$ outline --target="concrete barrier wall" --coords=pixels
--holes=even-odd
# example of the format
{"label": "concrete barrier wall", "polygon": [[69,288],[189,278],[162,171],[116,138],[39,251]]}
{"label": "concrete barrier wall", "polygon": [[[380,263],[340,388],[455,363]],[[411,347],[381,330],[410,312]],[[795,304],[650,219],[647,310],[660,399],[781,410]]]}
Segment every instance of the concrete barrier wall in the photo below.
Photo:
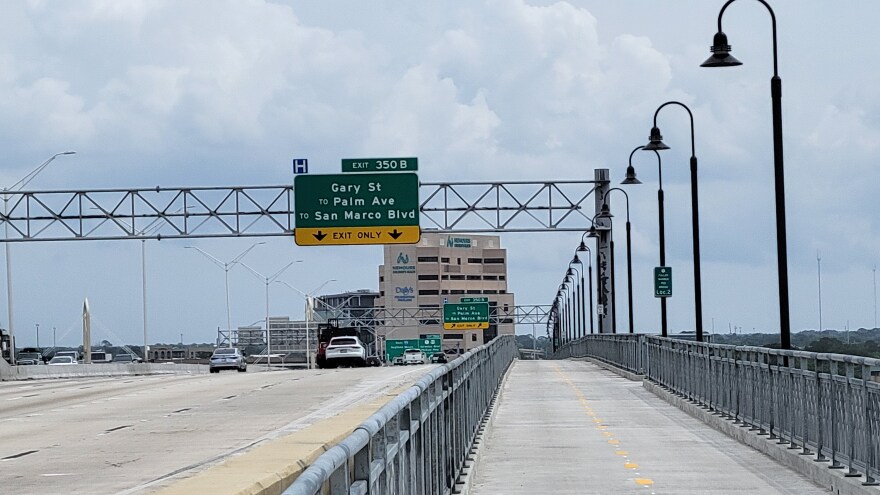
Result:
{"label": "concrete barrier wall", "polygon": [[146,363],[133,364],[115,363],[104,363],[100,364],[86,364],[53,366],[45,365],[17,366],[0,367],[0,381],[19,380],[113,376],[149,375],[164,374],[205,374],[209,373],[207,365],[184,364]]}

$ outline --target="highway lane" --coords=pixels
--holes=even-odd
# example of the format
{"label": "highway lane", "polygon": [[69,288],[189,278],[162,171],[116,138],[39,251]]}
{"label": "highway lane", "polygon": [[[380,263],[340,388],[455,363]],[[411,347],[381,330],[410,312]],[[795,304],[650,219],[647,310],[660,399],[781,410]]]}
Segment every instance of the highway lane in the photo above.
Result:
{"label": "highway lane", "polygon": [[313,370],[207,374],[49,380],[21,382],[0,382],[0,494],[81,494],[147,493],[171,477],[185,476],[264,441],[302,428],[381,393],[411,384],[432,366]]}

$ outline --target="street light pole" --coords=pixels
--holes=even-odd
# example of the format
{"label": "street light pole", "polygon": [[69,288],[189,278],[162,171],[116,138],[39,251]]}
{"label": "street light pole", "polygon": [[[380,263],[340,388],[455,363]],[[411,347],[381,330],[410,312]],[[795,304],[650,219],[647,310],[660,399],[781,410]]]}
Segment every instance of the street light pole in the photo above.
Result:
{"label": "street light pole", "polygon": [[296,263],[302,262],[302,260],[296,260],[291,262],[270,276],[266,276],[258,272],[244,262],[239,263],[254,275],[265,283],[265,316],[267,351],[266,349],[267,359],[267,370],[269,369],[271,357],[271,336],[269,322],[269,285],[279,277],[286,270]]}
{"label": "street light pole", "polygon": [[631,236],[631,230],[629,202],[628,194],[622,188],[616,187],[608,190],[603,199],[603,204],[600,216],[604,216],[611,218],[610,208],[607,202],[607,198],[611,191],[617,190],[624,194],[626,201],[626,223],[625,227],[626,231],[627,269],[628,295],[629,306],[628,310],[629,324],[629,334],[634,333],[633,316],[634,312],[633,307],[632,276]]}
{"label": "street light pole", "polygon": [[655,112],[653,122],[653,126],[650,133],[650,143],[641,148],[646,151],[657,151],[669,149],[662,141],[662,136],[657,125],[657,118],[660,111],[668,105],[678,105],[687,111],[690,120],[691,144],[690,170],[693,252],[694,287],[696,331],[696,340],[700,343],[703,339],[701,287],[700,258],[698,194],[697,183],[697,159],[695,155],[695,138],[693,114],[687,105],[677,101],[668,101],[659,106]]}
{"label": "street light pole", "polygon": [[588,231],[583,234],[581,242],[576,252],[587,252],[588,266],[589,299],[590,313],[590,334],[594,334],[594,321],[593,290],[592,258],[592,253],[589,247],[584,242],[586,237],[591,237],[595,238],[595,233]]}
{"label": "street light pole", "polygon": [[258,242],[253,244],[232,260],[228,262],[223,262],[214,256],[195,246],[185,246],[185,248],[196,250],[224,270],[225,274],[226,307],[227,323],[227,331],[231,331],[231,318],[229,296],[228,273],[231,268],[242,260],[252,249],[258,245],[266,244],[264,242]]}
{"label": "street light pole", "polygon": [[[772,29],[773,73],[771,80],[771,92],[774,159],[775,204],[776,221],[780,325],[780,348],[791,349],[787,259],[787,243],[785,205],[783,143],[781,101],[782,86],[778,71],[778,53],[776,20],[774,11],[765,0],[758,0],[768,11],[771,17]],[[734,0],[728,0],[720,10],[717,22],[718,29],[713,39],[712,54],[701,66],[706,67],[730,67],[743,64],[730,54],[731,49],[726,35],[722,29],[722,18],[726,9]]]}
{"label": "street light pole", "polygon": [[818,289],[818,306],[819,322],[819,326],[818,331],[822,332],[823,328],[822,319],[822,302],[821,279],[821,259],[819,251],[817,249],[817,267]]}
{"label": "street light pole", "polygon": [[[9,192],[18,191],[22,189],[53,161],[59,156],[66,155],[72,155],[76,153],[75,151],[65,151],[53,155],[23,177],[17,182],[11,186],[3,189],[4,211],[4,227],[5,239],[8,241],[9,237],[9,209],[8,211]],[[8,328],[10,340],[10,364],[15,365],[15,348],[13,306],[12,275],[11,250],[9,242],[5,242],[6,279],[7,291]]]}
{"label": "street light pole", "polygon": [[329,283],[338,281],[335,279],[329,279],[314,289],[309,293],[307,293],[282,280],[275,280],[276,283],[279,283],[300,294],[306,301],[306,305],[304,317],[306,324],[306,357],[307,369],[311,369],[312,365],[310,339],[310,325],[311,313],[314,308],[314,304],[313,300],[315,299],[312,295],[320,290]]}
{"label": "street light pole", "polygon": [[586,329],[585,298],[584,269],[583,263],[577,255],[578,250],[575,250],[574,256],[569,265],[578,264],[580,265],[580,270],[578,271],[580,279],[580,296],[579,300],[580,310],[580,320],[579,324],[581,329],[580,333],[582,337],[586,335]]}
{"label": "street light pole", "polygon": [[[658,193],[659,259],[660,266],[666,266],[665,251],[665,224],[664,201],[664,192],[662,186],[662,163],[661,158],[658,152],[654,150],[658,164]],[[642,183],[636,178],[636,173],[632,164],[632,159],[635,152],[644,148],[643,146],[638,146],[631,151],[629,158],[625,180],[620,183],[624,185],[634,185]],[[666,337],[668,333],[666,297],[660,297],[661,313],[661,336]]]}

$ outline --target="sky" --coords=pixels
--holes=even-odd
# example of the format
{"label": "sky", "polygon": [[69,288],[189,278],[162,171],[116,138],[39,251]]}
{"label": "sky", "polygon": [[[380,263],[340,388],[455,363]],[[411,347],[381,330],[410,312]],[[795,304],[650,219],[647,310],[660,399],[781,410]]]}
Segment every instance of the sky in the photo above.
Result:
{"label": "sky", "polygon": [[[418,156],[421,181],[590,180],[596,168],[609,168],[613,184],[623,179],[631,149],[646,143],[655,110],[667,100],[683,101],[693,112],[695,149],[699,162],[699,206],[704,326],[705,331],[779,332],[770,91],[772,52],[770,17],[757,0],[738,0],[727,9],[723,24],[741,68],[700,69],[709,52],[722,0],[458,0],[410,2],[343,0],[301,1],[228,0],[31,0],[0,2],[0,186],[9,187],[54,153],[75,149],[76,155],[58,157],[27,188],[33,190],[290,184],[292,158],[309,158],[311,173],[338,173],[342,157]],[[880,68],[865,63],[864,42],[873,38],[880,5],[875,1],[772,0],[777,22],[782,99],[792,331],[818,328],[820,254],[823,328],[874,327],[876,322],[875,267],[880,243],[877,154],[880,149]],[[296,261],[279,279],[306,292],[378,289],[379,246],[297,247],[291,238],[162,240],[145,243],[149,342],[213,342],[226,321],[224,271],[188,245],[227,261],[261,240],[244,261],[267,276]],[[142,343],[141,241],[17,242],[11,246],[14,321],[19,346],[52,343],[79,345],[82,301],[89,298],[95,340]],[[669,150],[663,152],[667,263],[674,268],[674,294],[669,303],[669,329],[694,329],[689,161],[689,120],[682,108],[666,107],[657,119]],[[639,152],[632,161],[644,185],[629,186],[636,331],[658,332],[659,304],[653,296],[652,269],[658,264],[657,167],[654,157]],[[581,236],[577,232],[501,233],[510,260],[509,287],[519,304],[550,304]],[[232,326],[258,323],[265,315],[265,284],[240,266],[229,271]],[[297,292],[274,283],[270,288],[269,314],[302,318],[304,301]],[[618,328],[626,329],[625,264],[618,262]],[[627,213],[619,195],[610,204],[618,226]],[[625,258],[621,228],[616,237],[619,261]],[[7,304],[0,304],[0,326],[8,322]]]}

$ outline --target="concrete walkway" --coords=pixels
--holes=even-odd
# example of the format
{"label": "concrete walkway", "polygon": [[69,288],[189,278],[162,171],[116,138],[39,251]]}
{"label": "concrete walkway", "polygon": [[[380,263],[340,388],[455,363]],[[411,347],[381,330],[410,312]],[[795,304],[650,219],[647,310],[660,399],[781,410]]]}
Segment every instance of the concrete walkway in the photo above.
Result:
{"label": "concrete walkway", "polygon": [[630,381],[590,363],[579,361],[517,361],[510,372],[478,458],[469,493],[473,495],[504,494],[675,494],[754,494],[819,495],[828,492],[762,454],[729,438],[668,404],[643,388],[641,382]]}

